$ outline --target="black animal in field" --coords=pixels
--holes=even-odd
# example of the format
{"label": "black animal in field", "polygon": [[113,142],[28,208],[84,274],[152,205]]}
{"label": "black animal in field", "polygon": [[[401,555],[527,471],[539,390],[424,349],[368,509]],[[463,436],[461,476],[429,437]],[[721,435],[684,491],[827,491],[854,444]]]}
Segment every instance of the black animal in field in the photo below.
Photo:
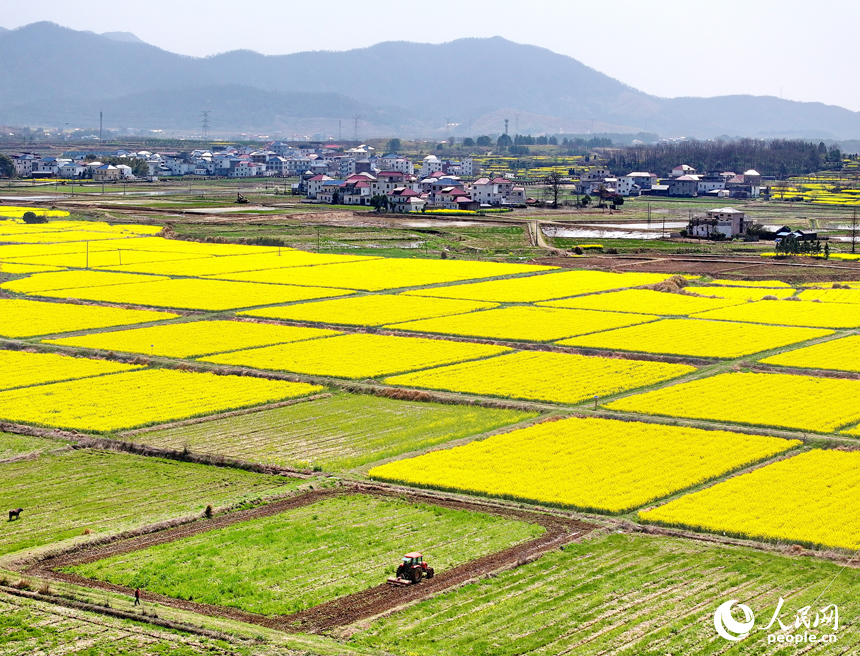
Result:
{"label": "black animal in field", "polygon": [[15,509],[9,510],[9,520],[7,521],[11,521],[14,519],[18,519],[20,515],[20,514],[23,510],[23,508],[19,508]]}

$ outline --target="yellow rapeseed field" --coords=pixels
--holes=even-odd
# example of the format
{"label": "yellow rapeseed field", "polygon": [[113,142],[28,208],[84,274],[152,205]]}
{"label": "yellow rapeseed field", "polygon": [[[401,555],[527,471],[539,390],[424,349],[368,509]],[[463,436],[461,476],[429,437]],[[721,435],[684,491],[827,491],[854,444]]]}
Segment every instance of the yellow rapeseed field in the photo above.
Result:
{"label": "yellow rapeseed field", "polygon": [[744,281],[721,279],[715,279],[710,282],[715,285],[738,287],[769,288],[787,288],[792,286],[787,283],[777,280],[751,281]]}
{"label": "yellow rapeseed field", "polygon": [[152,282],[158,280],[167,280],[168,278],[160,276],[150,276],[87,270],[76,270],[72,271],[65,271],[37,273],[28,277],[7,282],[2,284],[2,288],[12,292],[30,294],[46,291],[63,290],[88,287],[97,287],[111,285],[144,282]]}
{"label": "yellow rapeseed field", "polygon": [[132,310],[118,308],[45,302],[19,299],[0,299],[0,336],[18,338],[53,334],[174,319],[179,315],[164,312]]}
{"label": "yellow rapeseed field", "polygon": [[509,352],[509,348],[495,346],[406,337],[376,335],[360,333],[303,342],[245,350],[203,358],[207,362],[250,367],[259,369],[288,371],[303,374],[355,379],[375,377],[491,356]]}
{"label": "yellow rapeseed field", "polygon": [[570,271],[564,272],[477,283],[466,285],[458,285],[408,292],[415,295],[478,300],[496,302],[524,303],[542,301],[615,289],[621,289],[659,283],[670,276],[662,274],[638,273],[619,274],[596,271]]}
{"label": "yellow rapeseed field", "polygon": [[285,306],[265,308],[239,313],[244,315],[276,319],[350,325],[366,325],[371,326],[459,314],[498,307],[498,304],[445,299],[429,298],[401,295],[376,294]]}
{"label": "yellow rapeseed field", "polygon": [[393,482],[575,508],[588,511],[617,513],[627,511],[743,466],[777,454],[801,444],[799,440],[785,440],[776,438],[634,422],[572,418],[554,422],[547,422],[450,449],[434,451],[415,458],[395,461],[369,470],[369,477]]}
{"label": "yellow rapeseed field", "polygon": [[832,334],[832,331],[808,328],[789,327],[691,319],[665,319],[657,322],[571,338],[557,342],[562,345],[600,349],[631,351],[699,357],[735,358]]}
{"label": "yellow rapeseed field", "polygon": [[511,398],[569,404],[574,404],[597,397],[610,395],[651,385],[693,372],[695,368],[690,366],[631,360],[591,357],[569,354],[529,351],[514,353],[490,359],[454,365],[387,378],[385,382],[398,385]]}
{"label": "yellow rapeseed field", "polygon": [[621,291],[603,293],[555,301],[550,301],[540,304],[554,307],[569,308],[577,308],[608,311],[681,316],[741,304],[742,300],[730,300],[703,298],[682,294],[666,293],[645,289],[630,289]]}
{"label": "yellow rapeseed field", "polygon": [[820,303],[797,301],[784,301],[762,300],[734,307],[711,311],[693,315],[697,319],[714,319],[738,322],[748,322],[762,324],[775,324],[789,326],[803,326],[827,328],[851,328],[860,327],[860,308],[848,303]]}
{"label": "yellow rapeseed field", "polygon": [[55,354],[0,350],[0,390],[8,390],[14,388],[82,378],[123,371],[134,370],[135,366],[109,361],[73,357]]}
{"label": "yellow rapeseed field", "polygon": [[812,289],[802,291],[798,296],[803,300],[819,300],[825,303],[854,304],[860,304],[860,289]]}
{"label": "yellow rapeseed field", "polygon": [[125,303],[161,307],[217,311],[345,295],[353,292],[347,290],[281,285],[273,285],[187,278],[150,282],[43,292],[38,295],[61,298],[73,298],[115,303]]}
{"label": "yellow rapeseed field", "polygon": [[778,354],[761,360],[761,362],[767,364],[806,368],[860,372],[860,335],[855,335],[843,338],[831,340],[810,346]]}
{"label": "yellow rapeseed field", "polygon": [[40,233],[33,233],[9,235],[4,235],[4,241],[21,244],[60,244],[65,243],[110,240],[116,240],[119,234],[100,231],[90,231],[80,230],[62,231],[58,230]]}
{"label": "yellow rapeseed field", "polygon": [[760,300],[767,296],[773,296],[777,298],[786,298],[794,295],[795,289],[791,288],[787,289],[767,289],[747,287],[706,286],[692,286],[687,288],[689,292],[705,296],[744,301],[751,301]]}
{"label": "yellow rapeseed field", "polygon": [[[35,255],[24,257],[16,257],[13,263],[32,264],[76,268],[93,268],[108,267],[135,262],[148,262],[174,260],[183,257],[171,252],[146,251],[127,248],[127,242],[134,240],[107,240],[103,242],[91,242],[88,254],[83,244],[78,243],[51,245],[73,250],[51,254]],[[102,247],[98,249],[93,248],[93,243],[101,243]],[[0,258],[7,257],[0,250]]]}
{"label": "yellow rapeseed field", "polygon": [[672,501],[662,506],[638,514],[642,520],[758,539],[775,540],[854,550],[860,548],[860,523],[852,521],[854,514],[860,510],[857,491],[860,487],[860,453],[816,449],[766,466]]}
{"label": "yellow rapeseed field", "polygon": [[281,252],[269,250],[261,253],[217,256],[213,253],[209,253],[213,257],[194,257],[194,259],[175,259],[170,261],[146,262],[106,267],[114,271],[118,271],[181,276],[211,276],[231,273],[314,265],[375,259],[370,257],[311,253],[298,250],[283,248]]}
{"label": "yellow rapeseed field", "polygon": [[619,399],[605,405],[609,409],[653,415],[660,415],[788,428],[826,433],[860,422],[860,381],[765,373],[726,373]]}
{"label": "yellow rapeseed field", "polygon": [[112,351],[129,352],[180,358],[187,358],[248,348],[297,341],[341,334],[336,331],[302,327],[284,326],[243,321],[196,321],[161,325],[132,329],[89,334],[45,341],[54,344]]}
{"label": "yellow rapeseed field", "polygon": [[[450,317],[444,317],[396,324],[385,326],[391,329],[469,336],[496,339],[546,342],[573,335],[595,332],[658,319],[656,316],[541,307],[515,306],[506,308],[472,313]],[[448,300],[453,303],[458,301]]]}
{"label": "yellow rapeseed field", "polygon": [[0,205],[0,216],[19,219],[23,217],[26,212],[33,212],[39,216],[54,217],[65,217],[70,215],[68,211],[46,209],[39,207],[30,207],[12,206]]}
{"label": "yellow rapeseed field", "polygon": [[56,267],[40,265],[20,264],[12,262],[4,262],[0,261],[0,280],[2,280],[2,273],[17,274],[28,274],[53,271],[61,271],[64,269]]}
{"label": "yellow rapeseed field", "polygon": [[359,262],[325,265],[320,267],[280,269],[232,274],[224,274],[218,277],[227,279],[254,282],[335,287],[369,291],[375,291],[405,287],[414,287],[433,284],[551,270],[556,267],[457,260],[441,260],[394,258],[386,258]]}
{"label": "yellow rapeseed field", "polygon": [[50,384],[4,392],[0,397],[0,419],[66,429],[96,432],[108,432],[264,404],[308,395],[324,388],[307,384],[267,380],[259,378],[196,373],[162,369],[150,369],[107,375],[68,382]]}

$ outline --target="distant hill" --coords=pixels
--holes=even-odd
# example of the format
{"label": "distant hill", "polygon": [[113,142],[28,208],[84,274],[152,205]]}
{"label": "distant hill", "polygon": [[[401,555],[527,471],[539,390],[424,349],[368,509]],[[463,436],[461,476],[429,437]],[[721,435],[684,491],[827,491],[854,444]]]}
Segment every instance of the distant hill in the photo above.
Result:
{"label": "distant hill", "polygon": [[[387,42],[347,52],[318,51],[268,57],[245,49],[203,58],[181,56],[147,44],[130,33],[93,34],[43,22],[0,33],[0,124],[56,126],[94,123],[100,110],[105,112],[106,126],[199,131],[201,111],[209,109],[212,128],[216,133],[279,130],[288,134],[322,132],[351,138],[359,115],[358,137],[401,135],[432,138],[502,132],[505,118],[510,118],[509,130],[524,133],[651,132],[670,137],[712,138],[718,135],[860,139],[860,113],[819,103],[801,103],[768,96],[727,96],[708,98],[661,98],[643,93],[575,60],[539,47],[514,43],[501,38],[463,39],[438,45],[403,42]],[[48,44],[61,58],[33,56],[36,45]],[[65,64],[74,60],[74,53],[82,53],[73,75]],[[455,125],[446,129],[446,117]]]}
{"label": "distant hill", "polygon": [[[132,33],[128,32],[116,31],[118,32],[107,32],[101,33],[101,36],[117,41],[131,43],[145,43],[145,42]],[[95,34],[97,33],[87,30],[83,33],[91,34]]]}

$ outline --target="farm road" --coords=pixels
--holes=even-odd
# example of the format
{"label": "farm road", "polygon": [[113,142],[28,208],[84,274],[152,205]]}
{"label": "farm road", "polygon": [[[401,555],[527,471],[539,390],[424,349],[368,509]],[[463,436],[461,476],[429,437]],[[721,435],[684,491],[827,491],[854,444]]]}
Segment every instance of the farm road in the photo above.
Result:
{"label": "farm road", "polygon": [[24,573],[34,576],[113,591],[131,595],[133,591],[126,587],[55,571],[59,568],[81,564],[170,542],[192,535],[225,527],[238,522],[267,517],[316,502],[326,497],[349,494],[361,494],[406,499],[412,502],[436,505],[448,508],[488,513],[503,517],[543,525],[547,530],[542,536],[439,573],[432,579],[407,587],[391,587],[385,583],[290,615],[280,616],[264,616],[229,607],[204,604],[143,591],[146,600],[206,615],[231,619],[289,632],[322,633],[363,620],[388,613],[405,604],[411,603],[484,576],[530,562],[545,552],[583,537],[597,526],[563,516],[480,501],[468,501],[440,495],[390,489],[383,486],[356,485],[337,489],[316,490],[256,508],[229,513],[212,518],[107,544],[81,548],[51,557],[28,567]]}

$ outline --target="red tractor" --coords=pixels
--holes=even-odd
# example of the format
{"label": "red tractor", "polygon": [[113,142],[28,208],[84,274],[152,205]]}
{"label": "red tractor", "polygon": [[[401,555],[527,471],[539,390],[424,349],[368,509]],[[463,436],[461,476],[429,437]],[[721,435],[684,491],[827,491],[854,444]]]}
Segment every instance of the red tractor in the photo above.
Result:
{"label": "red tractor", "polygon": [[434,575],[434,569],[425,562],[420,552],[411,552],[404,555],[401,563],[397,566],[396,576],[388,578],[387,582],[391,585],[399,586],[420,583],[423,578],[432,579]]}

